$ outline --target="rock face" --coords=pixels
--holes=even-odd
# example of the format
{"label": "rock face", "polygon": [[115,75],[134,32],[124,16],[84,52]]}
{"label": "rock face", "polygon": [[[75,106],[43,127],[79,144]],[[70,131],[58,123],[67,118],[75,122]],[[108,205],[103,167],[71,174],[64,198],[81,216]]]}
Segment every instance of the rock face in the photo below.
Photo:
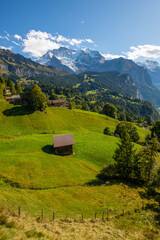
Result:
{"label": "rock face", "polygon": [[51,77],[56,75],[56,74],[60,75],[64,75],[68,73],[62,70],[58,69],[57,69],[54,67],[49,67],[41,65],[40,64],[35,62],[28,58],[26,58],[19,54],[16,54],[8,50],[1,50],[0,48],[0,73],[12,74],[16,75],[20,77],[27,76],[33,76],[40,75],[49,76]]}

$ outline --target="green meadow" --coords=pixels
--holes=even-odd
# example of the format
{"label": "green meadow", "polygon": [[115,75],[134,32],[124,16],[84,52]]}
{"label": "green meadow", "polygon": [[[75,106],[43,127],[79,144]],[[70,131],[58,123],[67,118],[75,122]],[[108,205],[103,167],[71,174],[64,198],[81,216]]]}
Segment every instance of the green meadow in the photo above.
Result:
{"label": "green meadow", "polygon": [[[9,205],[15,210],[19,204],[23,210],[32,216],[38,216],[43,208],[46,216],[50,216],[54,209],[58,217],[62,217],[67,212],[73,217],[84,211],[85,217],[91,217],[96,210],[99,214],[108,208],[119,210],[126,209],[133,209],[137,204],[137,200],[140,204],[142,201],[141,195],[142,189],[135,189],[120,183],[109,183],[106,185],[96,185],[97,181],[96,176],[101,168],[113,162],[112,156],[117,146],[118,138],[102,134],[104,129],[107,125],[113,132],[118,121],[100,114],[77,110],[70,110],[62,108],[49,108],[44,112],[37,111],[33,113],[28,111],[25,107],[11,105],[2,99],[0,102],[0,204],[5,207]],[[53,154],[53,134],[62,134],[65,133],[72,133],[75,141],[74,154],[69,156],[58,156]],[[148,131],[140,128],[138,130],[142,141]],[[141,147],[137,145],[136,148]]]}

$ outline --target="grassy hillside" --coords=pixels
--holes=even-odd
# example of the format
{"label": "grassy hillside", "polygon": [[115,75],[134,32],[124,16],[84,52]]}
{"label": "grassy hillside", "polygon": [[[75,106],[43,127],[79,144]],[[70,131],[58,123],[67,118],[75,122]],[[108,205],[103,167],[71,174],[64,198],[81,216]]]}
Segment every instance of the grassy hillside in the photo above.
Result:
{"label": "grassy hillside", "polygon": [[[100,239],[100,240],[105,239],[112,240],[116,239],[121,240],[130,240],[128,239],[137,240],[153,239],[157,240],[160,239],[158,235],[158,231],[153,227],[151,227],[151,223],[153,223],[153,217],[149,211],[143,211],[140,213],[134,213],[131,220],[130,216],[128,215],[121,216],[119,219],[114,219],[114,225],[113,223],[113,218],[112,221],[103,221],[100,219],[92,219],[84,220],[83,222],[79,219],[69,219],[65,220],[64,218],[60,220],[43,220],[43,222],[37,222],[33,219],[23,214],[19,217],[11,212],[12,213],[7,213],[1,210],[0,217],[0,240],[4,239],[6,240],[10,239],[14,240],[21,239],[51,239],[49,240],[58,239],[63,239],[78,240],[91,239],[95,240]],[[150,223],[146,229],[145,225],[147,225],[146,215],[150,215],[149,217]],[[129,225],[129,231],[127,230]]]}
{"label": "grassy hillside", "polygon": [[[0,207],[9,208],[16,213],[18,204],[22,206],[22,212],[34,217],[39,217],[43,207],[45,218],[50,218],[54,209],[57,218],[64,218],[67,212],[70,218],[79,218],[83,210],[85,218],[93,217],[95,211],[100,218],[104,210],[106,215],[107,208],[112,209],[111,216],[117,212],[128,211],[133,211],[137,208],[137,204],[142,205],[142,201],[151,204],[154,200],[144,199],[145,190],[126,185],[119,182],[110,181],[105,185],[100,185],[96,178],[97,174],[102,167],[113,162],[112,156],[119,138],[103,135],[103,130],[107,125],[113,132],[118,121],[96,113],[94,113],[78,110],[71,110],[60,108],[49,108],[44,112],[28,112],[24,107],[12,105],[3,100],[0,100]],[[57,156],[53,154],[53,132],[56,134],[68,133],[72,132],[75,141],[74,154],[69,156]],[[141,216],[135,221],[140,221],[144,229],[147,230],[147,221],[150,221],[150,213],[154,217],[153,213],[144,212],[145,222]],[[142,141],[148,131],[140,128],[138,130]],[[16,228],[8,232],[12,234],[13,240],[16,232],[20,234],[21,230]],[[0,234],[5,235],[7,226],[2,226],[5,228],[0,228]],[[120,222],[115,222],[118,229],[122,227]],[[151,228],[155,228],[154,224],[151,224]],[[136,229],[140,227],[135,223]],[[137,144],[135,147],[140,148]],[[33,239],[37,239],[33,235]],[[73,236],[69,236],[71,240]]]}

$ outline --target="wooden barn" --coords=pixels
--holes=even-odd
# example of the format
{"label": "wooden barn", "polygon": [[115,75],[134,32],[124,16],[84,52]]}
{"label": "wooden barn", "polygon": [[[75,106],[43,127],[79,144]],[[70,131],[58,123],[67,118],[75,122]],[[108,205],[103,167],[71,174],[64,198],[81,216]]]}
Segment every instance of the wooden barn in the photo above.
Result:
{"label": "wooden barn", "polygon": [[66,134],[62,135],[59,135],[53,136],[53,145],[55,152],[55,154],[64,155],[74,154],[73,153],[73,146],[75,143],[73,139],[73,138],[72,134]]}
{"label": "wooden barn", "polygon": [[61,99],[57,100],[50,100],[50,106],[60,107],[64,107],[66,105],[66,101],[64,99]]}

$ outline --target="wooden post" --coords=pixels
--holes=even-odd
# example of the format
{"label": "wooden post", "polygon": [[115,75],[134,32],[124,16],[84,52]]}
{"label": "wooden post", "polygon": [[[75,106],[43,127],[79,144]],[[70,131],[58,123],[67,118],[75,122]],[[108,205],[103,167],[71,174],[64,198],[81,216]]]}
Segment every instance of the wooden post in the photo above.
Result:
{"label": "wooden post", "polygon": [[144,211],[145,207],[144,202],[142,200],[142,208]]}
{"label": "wooden post", "polygon": [[66,221],[68,217],[68,213],[67,212],[65,219]]}
{"label": "wooden post", "polygon": [[41,223],[43,220],[43,210],[42,208],[41,215]]}
{"label": "wooden post", "polygon": [[83,211],[82,213],[82,222],[84,220]]}
{"label": "wooden post", "polygon": [[102,217],[102,221],[104,221],[104,212],[103,210]]}
{"label": "wooden post", "polygon": [[55,212],[53,210],[53,220],[55,220]]}
{"label": "wooden post", "polygon": [[107,222],[109,219],[109,209],[107,207]]}
{"label": "wooden post", "polygon": [[138,212],[140,212],[139,203],[137,207],[138,207]]}
{"label": "wooden post", "polygon": [[10,205],[8,205],[8,212],[10,212]]}
{"label": "wooden post", "polygon": [[124,215],[124,210],[123,208],[122,215]]}
{"label": "wooden post", "polygon": [[18,209],[18,216],[21,216],[21,206],[19,204]]}
{"label": "wooden post", "polygon": [[97,213],[95,213],[95,220],[97,216]]}

